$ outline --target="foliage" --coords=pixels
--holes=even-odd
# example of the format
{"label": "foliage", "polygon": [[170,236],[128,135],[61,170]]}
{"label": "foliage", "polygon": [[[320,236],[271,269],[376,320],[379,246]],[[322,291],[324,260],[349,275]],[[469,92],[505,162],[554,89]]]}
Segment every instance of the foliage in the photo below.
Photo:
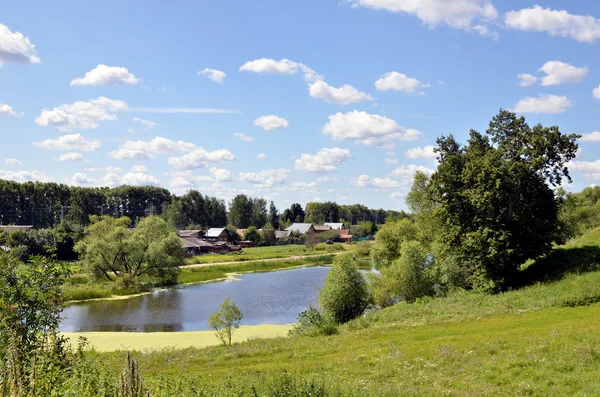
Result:
{"label": "foliage", "polygon": [[281,217],[283,222],[294,223],[303,223],[305,219],[305,212],[300,204],[295,203],[290,206],[290,208],[285,210]]}
{"label": "foliage", "polygon": [[245,232],[243,237],[244,241],[250,241],[256,244],[261,243],[262,241],[262,237],[255,226],[250,226]]}
{"label": "foliage", "polygon": [[180,197],[174,196],[171,204],[166,206],[163,212],[163,217],[170,225],[176,229],[183,229],[192,225],[196,225],[207,228],[225,225],[227,222],[227,214],[225,202],[215,197],[204,196],[199,192],[195,190],[191,190]]}
{"label": "foliage", "polygon": [[261,237],[262,237],[262,241],[265,245],[270,246],[274,245],[277,241],[274,227],[270,223],[266,225],[265,225],[260,233]]}
{"label": "foliage", "polygon": [[231,224],[235,225],[239,228],[245,229],[251,226],[255,226],[257,228],[261,228],[268,222],[267,203],[264,198],[252,198],[243,194],[239,194],[234,197],[229,206],[229,219]]}
{"label": "foliage", "polygon": [[553,243],[559,239],[558,201],[549,185],[558,186],[564,178],[571,180],[565,163],[575,157],[577,134],[563,135],[557,127],[528,126],[523,117],[518,118],[514,113],[502,110],[493,118],[485,135],[472,130],[466,146],[460,146],[452,136],[439,138],[437,151],[439,162],[437,172],[433,174],[430,188],[433,200],[439,207],[439,216],[443,219],[440,242],[472,268],[471,284],[475,287],[487,289],[506,285],[515,274],[520,265],[530,259],[537,258],[549,252]]}
{"label": "foliage", "polygon": [[[231,224],[226,226],[227,231],[228,230],[230,237],[231,243],[236,244],[243,240],[243,236],[238,235],[236,226]],[[194,263],[198,263],[200,262],[196,262]]]}
{"label": "foliage", "polygon": [[355,251],[357,256],[362,257],[369,257],[373,246],[373,242],[369,241],[361,241],[356,244],[356,246]]}
{"label": "foliage", "polygon": [[558,189],[557,195],[561,198],[560,213],[560,217],[564,232],[564,237],[572,237],[580,235],[589,230],[600,227],[600,186],[591,186],[578,193],[567,193],[563,188]]}
{"label": "foliage", "polygon": [[127,229],[130,219],[123,217],[117,219],[105,216],[102,220],[95,219],[93,224],[86,228],[86,237],[76,245],[75,249],[79,253],[93,275],[98,278],[103,277],[110,281],[114,281],[124,276],[132,282],[137,283],[141,276],[155,277],[164,282],[175,279],[181,265],[183,265],[183,250],[179,237],[160,217],[152,216],[143,219],[138,223],[136,228],[131,231]]}
{"label": "foliage", "polygon": [[377,231],[377,225],[370,221],[363,221],[351,227],[351,235],[359,237],[366,237],[374,235]]}
{"label": "foliage", "polygon": [[239,328],[240,323],[243,318],[243,314],[239,309],[237,305],[232,303],[228,297],[220,306],[220,310],[209,317],[209,326],[214,329],[219,340],[226,346],[232,346],[232,336],[236,328]]}
{"label": "foliage", "polygon": [[127,365],[121,374],[119,388],[119,397],[145,397],[143,382],[139,370],[139,363],[127,352]]}
{"label": "foliage", "polygon": [[324,203],[320,202],[310,202],[306,204],[305,210],[306,212],[305,221],[316,224],[322,224],[328,222],[336,223],[339,222],[339,205],[334,202],[329,201]]}
{"label": "foliage", "polygon": [[331,335],[336,334],[338,330],[337,326],[330,318],[324,317],[318,309],[311,305],[308,310],[301,312],[298,316],[298,322],[295,324],[293,329],[289,331],[289,336],[308,336]]}
{"label": "foliage", "polygon": [[271,201],[269,206],[268,223],[272,226],[270,227],[276,230],[279,230],[280,224],[280,218],[278,210],[275,205],[273,201]]}
{"label": "foliage", "polygon": [[364,278],[360,273],[351,254],[342,254],[335,258],[331,270],[325,280],[324,286],[319,295],[319,303],[323,311],[324,315],[330,318],[337,323],[344,323],[362,315],[369,304],[370,299]]}
{"label": "foliage", "polygon": [[325,242],[329,240],[335,242],[340,242],[341,238],[339,232],[335,230],[330,230],[320,233],[316,234],[316,238],[318,242]]}
{"label": "foliage", "polygon": [[388,222],[378,231],[371,249],[371,256],[376,268],[380,269],[391,265],[392,262],[400,257],[403,244],[410,241],[416,240],[418,236],[418,230],[414,223],[407,219],[398,221]]}

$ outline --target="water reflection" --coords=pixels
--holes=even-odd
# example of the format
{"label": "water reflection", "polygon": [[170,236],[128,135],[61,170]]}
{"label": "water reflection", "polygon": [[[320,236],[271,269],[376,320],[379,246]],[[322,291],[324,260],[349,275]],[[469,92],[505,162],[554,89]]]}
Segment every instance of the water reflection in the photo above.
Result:
{"label": "water reflection", "polygon": [[61,331],[70,332],[102,331],[125,332],[170,332],[204,330],[208,329],[208,317],[216,311],[225,298],[230,297],[240,308],[244,314],[243,325],[272,324],[288,324],[296,321],[298,313],[317,302],[318,293],[330,268],[326,267],[314,267],[288,270],[269,273],[246,274],[239,277],[239,281],[228,281],[198,285],[175,289],[156,291],[151,294],[123,300],[90,302],[72,305],[64,310]]}

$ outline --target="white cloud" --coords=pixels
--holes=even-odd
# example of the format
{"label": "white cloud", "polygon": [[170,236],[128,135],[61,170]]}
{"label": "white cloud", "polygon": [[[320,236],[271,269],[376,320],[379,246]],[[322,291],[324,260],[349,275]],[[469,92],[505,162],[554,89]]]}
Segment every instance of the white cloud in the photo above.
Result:
{"label": "white cloud", "polygon": [[579,68],[569,64],[559,61],[548,61],[538,70],[547,74],[541,78],[541,85],[544,86],[557,85],[569,83],[576,83],[582,81],[588,73],[588,67]]}
{"label": "white cloud", "polygon": [[408,150],[404,153],[407,158],[412,159],[417,159],[436,160],[437,156],[434,150],[434,146],[427,146],[421,147],[412,148]]}
{"label": "white cloud", "polygon": [[260,188],[266,188],[282,184],[286,182],[289,176],[290,170],[281,168],[279,169],[273,169],[263,170],[257,173],[249,172],[240,172],[240,180],[248,183],[255,184]]}
{"label": "white cloud", "polygon": [[40,59],[36,55],[35,47],[28,38],[19,32],[13,32],[6,26],[0,23],[0,65],[9,63],[20,64],[35,64],[40,63]]}
{"label": "white cloud", "polygon": [[262,128],[265,130],[276,130],[286,128],[290,125],[287,120],[281,117],[274,115],[265,115],[267,116],[262,116],[258,118],[254,121],[254,125]]}
{"label": "white cloud", "polygon": [[239,71],[244,71],[248,72],[272,74],[281,74],[292,75],[301,72],[305,74],[305,80],[309,82],[314,81],[320,78],[314,70],[303,64],[286,59],[283,59],[279,61],[272,59],[262,58],[247,62],[239,68]]}
{"label": "white cloud", "polygon": [[417,171],[422,172],[430,176],[434,171],[433,170],[423,166],[412,165],[407,165],[401,164],[393,171],[392,171],[391,175],[404,181],[405,184],[408,183],[412,184],[412,182]]}
{"label": "white cloud", "polygon": [[405,187],[401,182],[388,178],[374,178],[367,175],[360,175],[353,183],[358,187],[364,187],[373,188],[379,190],[386,190],[398,188]]}
{"label": "white cloud", "polygon": [[41,142],[37,142],[33,143],[34,146],[47,149],[51,149],[67,151],[70,150],[92,152],[97,151],[101,146],[100,141],[89,141],[79,134],[71,134],[62,136],[57,139],[48,139]]}
{"label": "white cloud", "polygon": [[553,36],[572,38],[577,41],[582,42],[593,43],[600,38],[600,20],[590,15],[585,16],[581,15],[574,15],[569,13],[565,10],[554,10],[536,5],[535,6],[517,11],[511,11],[506,14],[505,22],[507,27],[514,29],[525,31],[530,31],[545,32]]}
{"label": "white cloud", "polygon": [[96,180],[83,173],[77,172],[71,178],[71,183],[72,185],[83,186],[93,186],[98,184]]}
{"label": "white cloud", "polygon": [[356,110],[348,113],[339,113],[329,116],[329,121],[323,128],[323,133],[327,135],[331,135],[334,140],[352,140],[360,144],[374,146],[390,148],[394,146],[394,141],[411,141],[420,138],[423,134],[416,130],[403,128],[390,118],[378,115],[374,115],[361,111]]}
{"label": "white cloud", "polygon": [[295,160],[295,169],[312,173],[321,172],[333,172],[338,170],[336,166],[353,157],[349,150],[335,147],[330,149],[322,148],[316,155],[305,154],[301,154],[300,159]]}
{"label": "white cloud", "polygon": [[474,30],[484,37],[490,37],[494,39],[495,40],[499,40],[500,36],[498,32],[495,31],[491,31],[487,25],[475,25],[477,26],[473,26],[473,31]]}
{"label": "white cloud", "polygon": [[545,94],[536,97],[527,97],[522,99],[516,104],[512,110],[519,113],[546,113],[555,114],[564,113],[572,104],[566,96],[560,96]]}
{"label": "white cloud", "polygon": [[112,158],[122,160],[145,160],[153,158],[157,154],[169,154],[190,152],[198,148],[194,144],[182,141],[175,141],[162,137],[158,136],[149,141],[128,141],[124,143],[115,151],[109,153]]}
{"label": "white cloud", "polygon": [[179,157],[172,157],[168,159],[168,163],[176,169],[187,170],[207,167],[209,163],[218,163],[234,161],[236,158],[234,154],[228,150],[224,149],[208,152],[202,147],[198,147],[189,153]]}
{"label": "white cloud", "polygon": [[338,178],[336,177],[325,176],[317,178],[315,182],[320,184],[325,183],[334,182],[338,180]]}
{"label": "white cloud", "polygon": [[230,171],[226,169],[221,169],[214,167],[213,166],[210,170],[211,175],[212,174],[215,181],[220,182],[232,181],[233,177],[231,171]]}
{"label": "white cloud", "polygon": [[36,170],[30,171],[10,171],[0,170],[0,179],[16,181],[17,182],[36,181],[45,182],[49,182],[50,178],[43,172],[37,171]]}
{"label": "white cloud", "polygon": [[582,136],[580,139],[580,141],[589,142],[600,142],[600,131],[595,131],[588,134],[581,134]]}
{"label": "white cloud", "polygon": [[451,27],[464,30],[471,30],[475,21],[485,22],[495,20],[498,15],[497,11],[489,0],[421,0],[417,1],[413,0],[348,0],[355,6],[362,6],[380,10],[386,10],[392,12],[405,13],[417,16],[429,27],[435,27],[441,24],[446,24]]}
{"label": "white cloud", "polygon": [[159,126],[159,124],[155,122],[149,120],[145,120],[137,117],[134,117],[132,120],[135,122],[142,124],[145,128],[146,130],[151,129],[153,129]]}
{"label": "white cloud", "polygon": [[119,167],[109,166],[110,167],[98,168],[85,168],[84,170],[88,172],[95,172],[114,173],[121,173],[125,171],[123,169]]}
{"label": "white cloud", "polygon": [[593,90],[593,97],[599,100],[600,100],[600,84],[598,87]]}
{"label": "white cloud", "polygon": [[260,160],[265,160],[267,157],[267,155],[263,153],[261,153],[257,155],[256,158]]}
{"label": "white cloud", "polygon": [[329,103],[345,105],[360,102],[367,100],[372,100],[372,98],[369,94],[359,91],[351,85],[345,84],[338,88],[330,86],[324,80],[319,80],[309,85],[309,93],[312,98],[319,98]]}
{"label": "white cloud", "polygon": [[14,165],[21,165],[22,163],[22,162],[15,158],[8,158],[5,160],[5,164]]}
{"label": "white cloud", "polygon": [[95,85],[93,86],[108,85],[128,85],[141,83],[142,79],[137,78],[124,67],[115,67],[99,64],[97,67],[86,73],[85,77],[73,79],[70,84],[72,86],[88,86]]}
{"label": "white cloud", "polygon": [[157,186],[160,184],[160,180],[153,176],[146,173],[136,172],[132,171],[123,175],[120,179],[118,184],[121,185],[146,186],[150,185],[151,186]]}
{"label": "white cloud", "polygon": [[62,155],[58,158],[58,161],[65,162],[73,162],[86,161],[83,155],[79,153],[75,152],[70,152]]}
{"label": "white cloud", "polygon": [[203,75],[208,77],[211,80],[221,84],[223,83],[226,77],[226,74],[222,71],[214,69],[206,68],[203,70],[198,72],[197,75],[199,76]]}
{"label": "white cloud", "polygon": [[255,140],[255,139],[242,133],[236,132],[235,134],[234,132],[234,137],[245,142],[254,142]]}
{"label": "white cloud", "polygon": [[140,165],[135,165],[131,168],[131,172],[134,173],[148,173],[148,169],[146,166]]}
{"label": "white cloud", "polygon": [[573,160],[575,161],[570,161],[567,165],[570,171],[578,171],[582,173],[585,178],[590,179],[600,179],[600,159],[592,162],[580,161]]}
{"label": "white cloud", "polygon": [[529,87],[535,85],[539,79],[535,76],[530,74],[522,73],[524,74],[518,74],[517,76],[519,80],[519,86],[525,87]]}
{"label": "white cloud", "polygon": [[8,116],[19,117],[23,116],[24,113],[20,113],[16,112],[10,105],[0,103],[0,117],[3,116]]}
{"label": "white cloud", "polygon": [[82,101],[78,101],[72,104],[64,104],[51,110],[43,109],[40,115],[35,121],[39,126],[54,126],[62,131],[66,131],[77,128],[84,129],[94,129],[99,127],[97,121],[110,121],[118,119],[114,112],[125,111],[129,108],[126,103],[122,101],[109,99],[105,97],[101,97],[87,102]]}
{"label": "white cloud", "polygon": [[411,93],[424,85],[418,80],[409,77],[404,74],[393,71],[393,72],[386,73],[379,78],[375,83],[375,86],[378,91],[385,91],[389,90],[400,91],[407,93]]}

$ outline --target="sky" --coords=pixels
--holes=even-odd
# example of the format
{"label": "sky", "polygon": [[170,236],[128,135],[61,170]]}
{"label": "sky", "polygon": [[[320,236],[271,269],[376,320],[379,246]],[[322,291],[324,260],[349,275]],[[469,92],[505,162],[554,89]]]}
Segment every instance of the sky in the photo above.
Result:
{"label": "sky", "polygon": [[404,199],[416,170],[431,173],[437,167],[433,150],[437,136],[452,134],[463,143],[471,128],[483,132],[500,107],[524,115],[530,124],[559,125],[561,132],[582,134],[579,156],[569,164],[574,182],[566,190],[577,191],[600,181],[600,2],[590,1],[384,0],[222,1],[63,1],[57,2],[37,1],[3,2],[0,19],[0,179],[52,181],[78,186],[159,185],[181,195],[190,189],[228,200],[240,193],[268,198],[284,209],[294,202],[335,201],[341,204],[361,203],[373,208],[406,209]]}

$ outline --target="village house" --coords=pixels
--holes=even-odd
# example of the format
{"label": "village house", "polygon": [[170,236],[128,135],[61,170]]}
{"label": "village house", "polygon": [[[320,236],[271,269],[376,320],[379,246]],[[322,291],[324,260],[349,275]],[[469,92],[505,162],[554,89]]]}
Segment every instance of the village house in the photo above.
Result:
{"label": "village house", "polygon": [[314,225],[315,232],[318,234],[329,231],[332,229],[330,226],[326,225],[321,226],[319,225]]}
{"label": "village house", "polygon": [[223,242],[228,243],[231,239],[229,232],[226,228],[210,228],[203,237],[207,241],[214,243],[219,242]]}
{"label": "village house", "polygon": [[295,223],[293,224],[287,228],[285,230],[291,233],[299,234],[303,235],[306,234],[311,235],[316,233],[315,227],[312,224],[308,223]]}

